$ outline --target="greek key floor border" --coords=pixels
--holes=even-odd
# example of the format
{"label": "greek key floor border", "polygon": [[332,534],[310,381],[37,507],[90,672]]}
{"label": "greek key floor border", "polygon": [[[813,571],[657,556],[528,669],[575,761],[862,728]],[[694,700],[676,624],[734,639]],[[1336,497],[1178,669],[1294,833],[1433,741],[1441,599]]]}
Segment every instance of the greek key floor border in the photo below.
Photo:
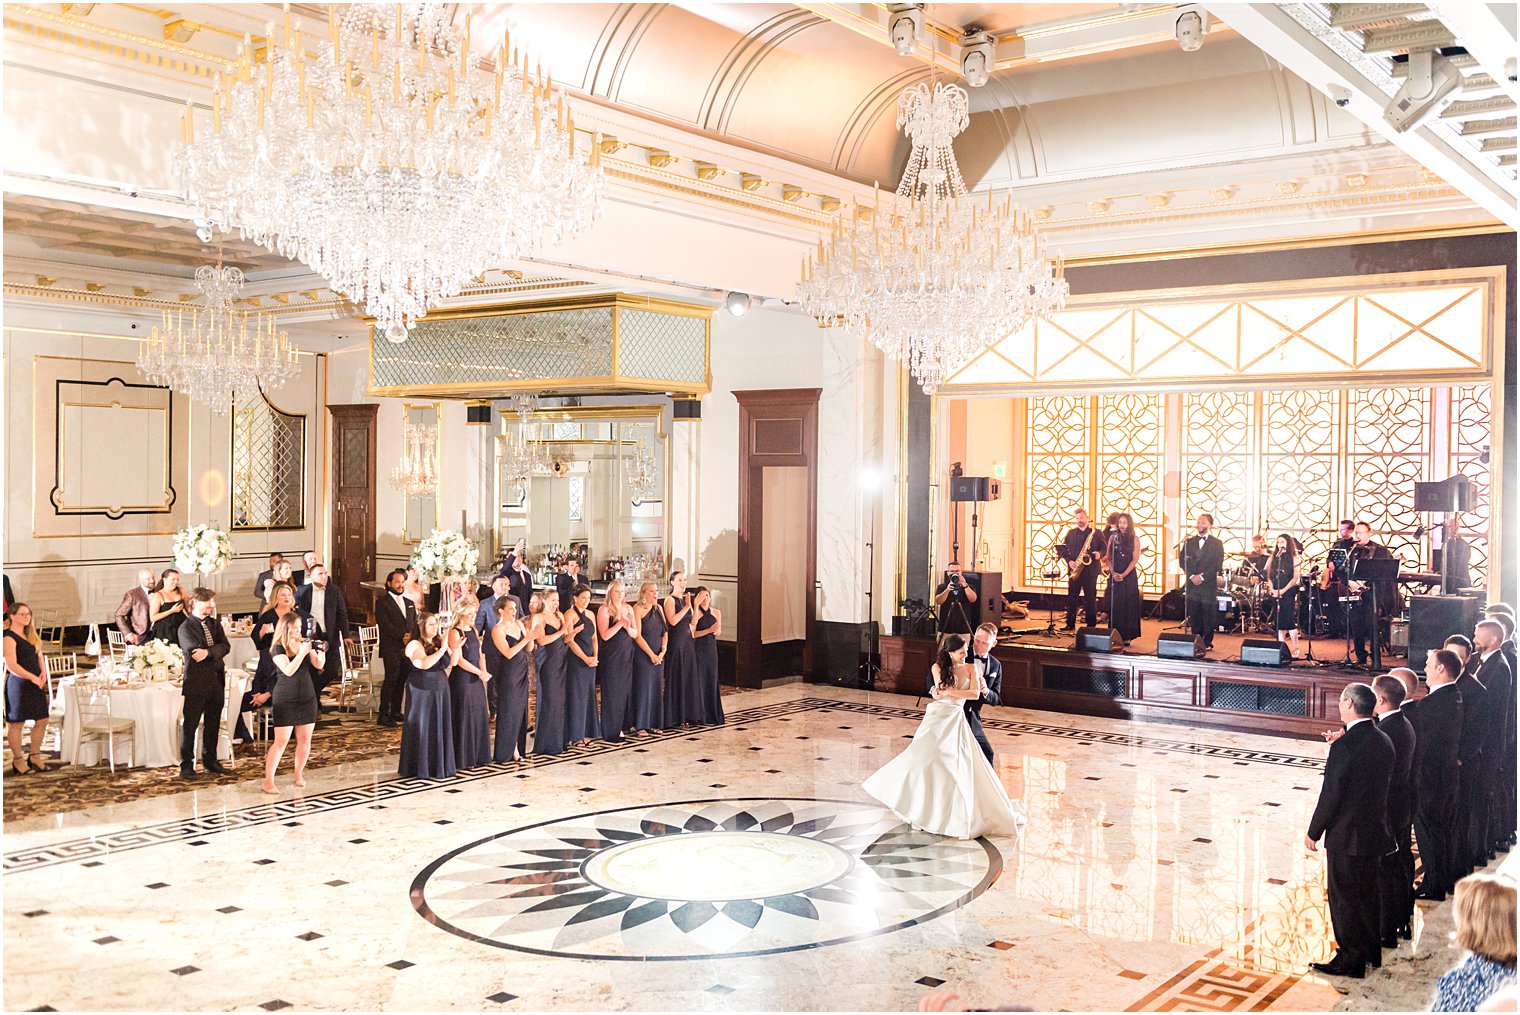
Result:
{"label": "greek key floor border", "polygon": [[[6,876],[68,863],[90,861],[128,850],[181,841],[354,807],[379,807],[391,800],[421,792],[455,787],[459,784],[513,775],[691,737],[692,731],[680,730],[613,744],[599,742],[552,757],[533,757],[517,762],[493,764],[462,772],[451,780],[401,778],[287,800],[274,801],[202,816],[144,825],[117,832],[68,840],[4,853],[3,871]],[[983,717],[984,729],[996,733],[1052,737],[1082,744],[1122,746],[1162,753],[1233,761],[1238,764],[1270,764],[1306,770],[1322,770],[1324,760],[1280,752],[1261,751],[1171,739],[989,717]],[[753,707],[732,713],[724,727],[708,727],[703,731],[735,728],[762,721],[785,720],[803,712],[830,711],[915,720],[921,717],[923,709],[820,698],[804,698],[793,701]]]}

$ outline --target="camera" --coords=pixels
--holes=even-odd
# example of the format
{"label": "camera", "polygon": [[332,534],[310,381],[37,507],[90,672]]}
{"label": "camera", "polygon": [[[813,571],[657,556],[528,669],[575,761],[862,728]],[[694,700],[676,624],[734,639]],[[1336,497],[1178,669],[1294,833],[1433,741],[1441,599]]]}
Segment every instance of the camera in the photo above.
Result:
{"label": "camera", "polygon": [[1332,84],[1329,88],[1329,93],[1336,106],[1343,108],[1349,107],[1352,97],[1351,90],[1343,86]]}

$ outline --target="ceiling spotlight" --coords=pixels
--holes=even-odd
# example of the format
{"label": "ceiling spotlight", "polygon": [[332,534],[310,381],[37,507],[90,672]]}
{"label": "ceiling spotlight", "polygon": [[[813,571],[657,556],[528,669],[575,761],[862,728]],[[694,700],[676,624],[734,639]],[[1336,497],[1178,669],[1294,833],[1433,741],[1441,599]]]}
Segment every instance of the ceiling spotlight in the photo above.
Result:
{"label": "ceiling spotlight", "polygon": [[1175,23],[1175,36],[1182,50],[1186,52],[1194,52],[1202,48],[1204,37],[1208,32],[1209,23],[1207,14],[1195,6],[1189,6],[1180,10]]}
{"label": "ceiling spotlight", "polygon": [[911,56],[915,51],[924,16],[924,4],[890,4],[888,8],[888,33],[896,51],[899,56]]}
{"label": "ceiling spotlight", "polygon": [[1384,111],[1385,121],[1397,131],[1406,132],[1439,115],[1450,103],[1464,83],[1462,73],[1441,53],[1428,49],[1412,52],[1407,56],[1408,72],[1405,81]]}
{"label": "ceiling spotlight", "polygon": [[731,316],[737,318],[744,316],[752,306],[754,301],[750,295],[738,292],[729,292],[725,297],[722,303],[723,309]]}
{"label": "ceiling spotlight", "polygon": [[195,235],[202,244],[210,244],[214,238],[214,224],[211,220],[197,219]]}
{"label": "ceiling spotlight", "polygon": [[972,29],[968,29],[961,39],[961,70],[967,85],[971,87],[982,87],[987,83],[994,66],[996,43],[991,34]]}

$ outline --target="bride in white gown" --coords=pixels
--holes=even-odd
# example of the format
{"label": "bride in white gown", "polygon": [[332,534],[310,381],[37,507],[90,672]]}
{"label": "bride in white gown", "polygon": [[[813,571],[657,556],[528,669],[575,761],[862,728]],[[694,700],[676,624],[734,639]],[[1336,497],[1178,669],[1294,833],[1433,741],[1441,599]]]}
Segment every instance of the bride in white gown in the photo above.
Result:
{"label": "bride in white gown", "polygon": [[966,643],[961,635],[946,635],[932,672],[937,698],[930,703],[909,747],[863,782],[863,789],[915,828],[963,840],[988,835],[1020,835],[1026,820],[1021,808],[1011,802],[992,767],[981,750],[964,715],[964,702],[979,698],[985,686],[976,666],[965,663]]}

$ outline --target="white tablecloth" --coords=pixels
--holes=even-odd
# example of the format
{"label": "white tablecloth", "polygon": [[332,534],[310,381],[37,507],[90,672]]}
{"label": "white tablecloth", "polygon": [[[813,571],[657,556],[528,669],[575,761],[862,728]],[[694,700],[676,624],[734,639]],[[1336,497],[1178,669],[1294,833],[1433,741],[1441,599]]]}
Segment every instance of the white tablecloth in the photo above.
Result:
{"label": "white tablecloth", "polygon": [[258,658],[258,651],[251,637],[246,634],[229,635],[230,650],[225,659],[225,667],[230,677],[236,671],[243,671],[245,663]]}
{"label": "white tablecloth", "polygon": [[[133,719],[135,724],[130,761],[123,756],[128,747],[124,739],[118,738],[119,750],[117,761],[133,767],[171,767],[180,764],[179,721],[183,708],[182,688],[169,683],[112,688],[110,692],[113,717]],[[63,689],[64,719],[60,756],[65,763],[92,766],[106,757],[104,741],[80,742],[79,688],[71,684]],[[227,679],[233,690],[234,708],[252,679],[245,671],[228,671]],[[225,713],[217,756],[224,761],[231,757],[231,745],[226,733]]]}

